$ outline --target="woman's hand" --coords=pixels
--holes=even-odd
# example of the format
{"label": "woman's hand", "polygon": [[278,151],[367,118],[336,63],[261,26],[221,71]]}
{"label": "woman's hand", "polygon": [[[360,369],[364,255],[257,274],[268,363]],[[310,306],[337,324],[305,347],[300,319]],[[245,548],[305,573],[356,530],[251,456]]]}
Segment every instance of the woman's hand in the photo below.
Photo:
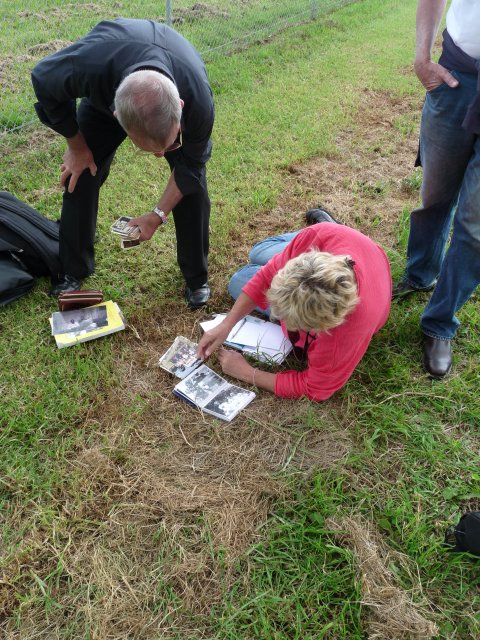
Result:
{"label": "woman's hand", "polygon": [[222,347],[218,353],[218,358],[223,372],[229,376],[248,383],[253,384],[255,375],[256,369],[250,365],[244,357],[238,352],[226,349]]}
{"label": "woman's hand", "polygon": [[211,354],[215,352],[220,345],[222,345],[230,332],[231,328],[224,320],[221,324],[206,332],[202,337],[199,343],[197,351],[197,356],[203,360],[206,360]]}

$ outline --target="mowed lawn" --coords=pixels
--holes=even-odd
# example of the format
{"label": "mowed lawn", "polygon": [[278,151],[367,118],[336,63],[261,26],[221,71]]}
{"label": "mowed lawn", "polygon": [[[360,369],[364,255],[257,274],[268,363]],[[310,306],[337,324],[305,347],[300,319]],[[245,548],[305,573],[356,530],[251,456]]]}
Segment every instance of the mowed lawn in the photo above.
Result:
{"label": "mowed lawn", "polygon": [[[301,227],[303,211],[322,202],[346,222],[368,233],[386,248],[395,278],[403,273],[409,210],[418,204],[421,175],[413,167],[423,93],[412,71],[416,0],[364,0],[282,33],[235,55],[214,57],[207,63],[217,110],[213,156],[208,168],[212,205],[210,266],[213,295],[209,308],[193,313],[184,306],[172,225],[136,251],[122,252],[108,228],[120,214],[137,215],[152,208],[168,175],[161,161],[136,156],[127,145],[119,151],[101,198],[96,272],[85,284],[119,303],[129,323],[126,331],[68,349],[56,349],[47,321],[55,306],[42,279],[31,294],[0,311],[0,636],[12,639],[246,639],[477,638],[480,633],[478,560],[446,552],[442,546],[445,529],[469,509],[480,509],[478,304],[475,296],[460,313],[462,325],[454,345],[454,368],[448,380],[433,383],[422,371],[419,321],[426,295],[393,305],[391,316],[346,386],[326,403],[278,400],[263,392],[229,425],[194,411],[172,396],[173,381],[156,363],[177,335],[198,339],[198,323],[211,312],[228,310],[227,279],[245,259],[250,245],[265,235]],[[63,142],[36,125],[1,137],[0,185],[55,220],[59,214],[62,193],[57,185]],[[15,122],[26,119],[23,97]],[[22,18],[17,30],[33,28]],[[8,63],[18,54],[13,41]]]}

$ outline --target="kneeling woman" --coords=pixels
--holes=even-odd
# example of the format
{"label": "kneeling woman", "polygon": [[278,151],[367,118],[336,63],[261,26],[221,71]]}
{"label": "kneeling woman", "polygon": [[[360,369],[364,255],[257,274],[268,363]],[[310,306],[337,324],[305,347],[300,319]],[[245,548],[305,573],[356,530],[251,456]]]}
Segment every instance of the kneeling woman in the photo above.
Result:
{"label": "kneeling woman", "polygon": [[222,344],[235,324],[254,309],[280,321],[283,331],[306,361],[306,368],[302,371],[289,370],[273,374],[253,367],[240,353],[221,348],[218,357],[224,373],[230,376],[272,392],[279,397],[296,398],[304,396],[317,401],[325,400],[345,384],[366,351],[373,335],[385,324],[390,310],[391,290],[391,277],[389,263],[383,250],[365,235],[344,225],[337,224],[327,216],[322,216],[328,221],[315,224],[300,231],[270,238],[255,245],[250,254],[250,263],[233,276],[229,285],[229,292],[237,300],[222,323],[201,338],[198,350],[198,356],[205,360]]}

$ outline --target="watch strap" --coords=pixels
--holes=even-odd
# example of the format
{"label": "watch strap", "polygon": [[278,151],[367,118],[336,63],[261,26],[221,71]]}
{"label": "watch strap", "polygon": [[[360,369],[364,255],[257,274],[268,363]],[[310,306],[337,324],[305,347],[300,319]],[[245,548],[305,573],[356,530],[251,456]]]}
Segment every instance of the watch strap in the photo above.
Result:
{"label": "watch strap", "polygon": [[157,206],[155,206],[152,210],[152,212],[156,214],[160,219],[161,220],[161,224],[166,224],[167,222],[167,217],[163,210],[161,209]]}

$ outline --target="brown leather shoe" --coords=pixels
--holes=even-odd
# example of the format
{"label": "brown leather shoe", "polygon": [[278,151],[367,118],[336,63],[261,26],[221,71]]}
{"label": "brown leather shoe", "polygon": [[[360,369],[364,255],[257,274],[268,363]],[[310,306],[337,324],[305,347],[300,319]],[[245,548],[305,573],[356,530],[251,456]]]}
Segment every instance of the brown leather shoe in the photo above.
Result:
{"label": "brown leather shoe", "polygon": [[452,353],[451,340],[445,340],[434,338],[426,335],[424,336],[423,357],[423,364],[426,371],[434,378],[442,378],[450,371],[452,363]]}

